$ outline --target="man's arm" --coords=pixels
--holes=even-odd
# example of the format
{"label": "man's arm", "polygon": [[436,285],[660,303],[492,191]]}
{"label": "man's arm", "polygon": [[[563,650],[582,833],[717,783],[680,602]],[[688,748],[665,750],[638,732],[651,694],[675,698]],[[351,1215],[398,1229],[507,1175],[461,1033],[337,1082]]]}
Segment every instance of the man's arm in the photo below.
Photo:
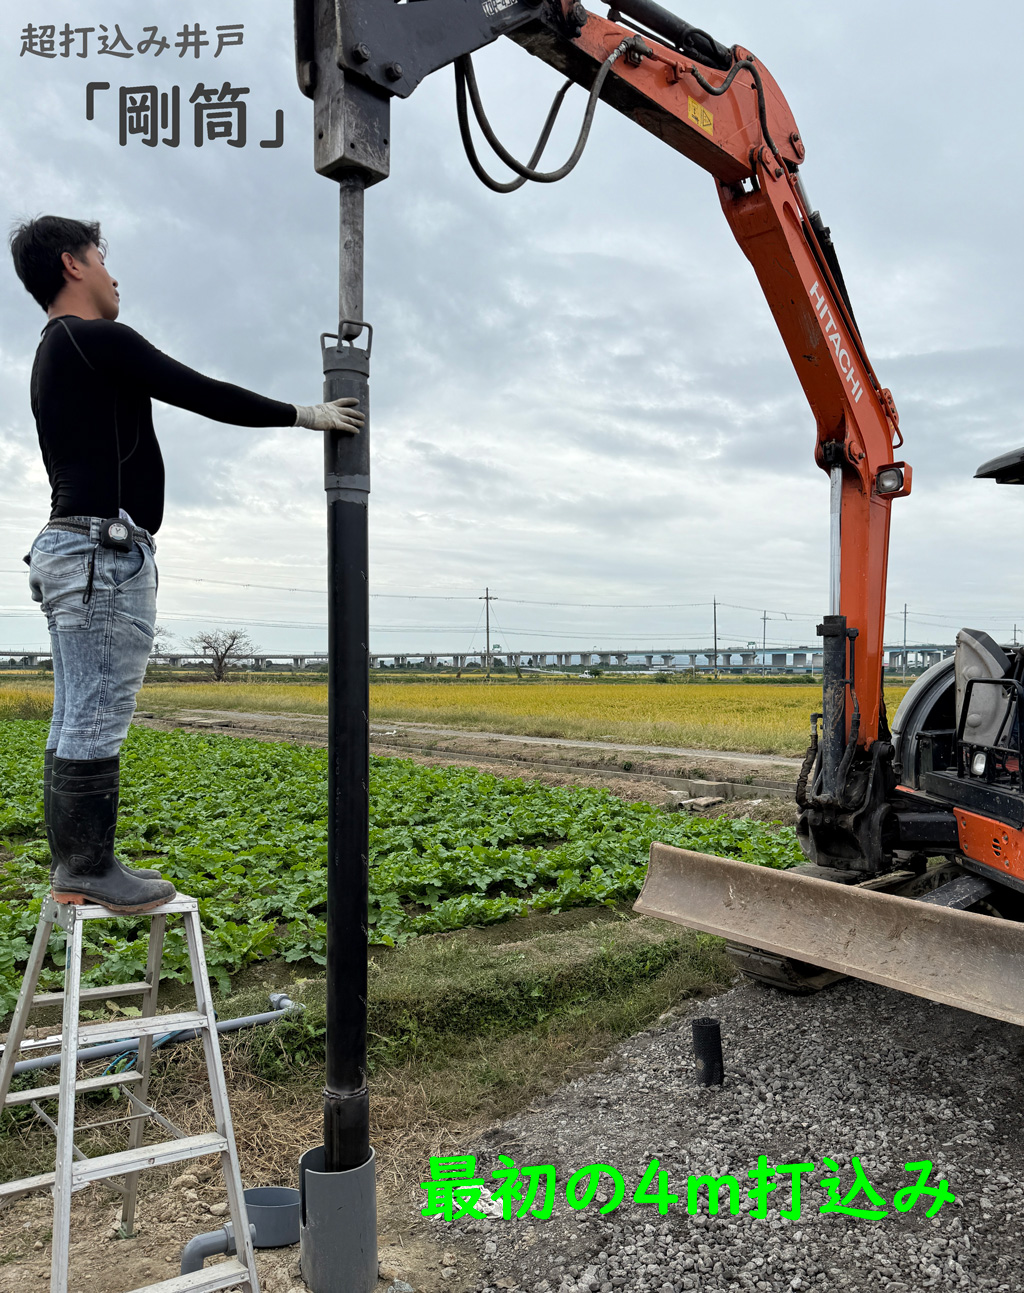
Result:
{"label": "man's arm", "polygon": [[152,398],[225,423],[254,427],[290,426],[295,424],[297,406],[265,397],[241,387],[205,376],[168,356],[126,325],[104,320],[82,322],[72,318],[65,321],[84,361],[100,373],[119,384],[130,386]]}

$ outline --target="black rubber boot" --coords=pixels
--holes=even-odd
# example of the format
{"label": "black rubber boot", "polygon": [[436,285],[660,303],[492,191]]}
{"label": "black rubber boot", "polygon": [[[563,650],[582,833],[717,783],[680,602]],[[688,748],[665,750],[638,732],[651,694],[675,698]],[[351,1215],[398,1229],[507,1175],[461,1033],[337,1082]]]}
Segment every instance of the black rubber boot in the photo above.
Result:
{"label": "black rubber boot", "polygon": [[122,915],[152,910],[175,896],[175,886],[167,881],[143,877],[117,864],[113,850],[117,819],[119,758],[92,760],[70,760],[53,757],[49,799],[51,844],[56,862],[50,884],[55,901],[79,904],[92,901]]}
{"label": "black rubber boot", "polygon": [[[50,867],[51,881],[56,865],[56,859],[50,823],[50,795],[53,761],[56,750],[47,748],[44,752],[43,796],[44,806],[44,820],[51,859]],[[133,868],[115,856],[115,861],[120,868],[126,872],[142,878],[161,879],[161,873],[157,870],[146,868]],[[108,763],[107,759],[99,762]]]}

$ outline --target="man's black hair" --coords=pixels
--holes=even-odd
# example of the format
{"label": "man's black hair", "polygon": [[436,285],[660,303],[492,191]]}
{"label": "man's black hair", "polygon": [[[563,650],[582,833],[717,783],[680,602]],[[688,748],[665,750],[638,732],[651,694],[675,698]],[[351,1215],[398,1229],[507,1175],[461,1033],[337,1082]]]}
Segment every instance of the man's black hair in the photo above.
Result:
{"label": "man's black hair", "polygon": [[16,274],[43,310],[47,311],[66,283],[62,256],[65,251],[80,259],[90,246],[104,247],[98,222],[88,222],[48,215],[44,215],[20,225],[12,231],[9,241]]}

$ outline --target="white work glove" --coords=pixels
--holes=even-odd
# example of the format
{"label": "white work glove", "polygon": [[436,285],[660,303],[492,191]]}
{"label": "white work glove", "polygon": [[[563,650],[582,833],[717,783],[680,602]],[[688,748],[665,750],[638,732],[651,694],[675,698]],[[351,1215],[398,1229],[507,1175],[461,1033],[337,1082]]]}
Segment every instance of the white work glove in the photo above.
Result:
{"label": "white work glove", "polygon": [[333,401],[309,406],[295,405],[296,415],[294,426],[325,431],[339,431],[357,434],[365,422],[365,416],[357,410],[358,400],[350,396]]}

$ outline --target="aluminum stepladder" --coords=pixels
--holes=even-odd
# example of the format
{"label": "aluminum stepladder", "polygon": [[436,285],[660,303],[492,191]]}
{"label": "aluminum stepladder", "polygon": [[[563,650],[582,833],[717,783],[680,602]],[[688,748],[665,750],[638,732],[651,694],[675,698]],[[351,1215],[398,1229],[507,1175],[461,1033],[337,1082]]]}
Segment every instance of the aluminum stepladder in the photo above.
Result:
{"label": "aluminum stepladder", "polygon": [[[172,900],[137,918],[151,919],[145,982],[81,988],[84,921],[124,919],[103,907],[91,904],[61,904],[45,899],[0,1067],[0,1107],[29,1103],[57,1134],[55,1172],[0,1185],[0,1203],[49,1186],[55,1198],[50,1293],[68,1293],[71,1195],[92,1182],[124,1177],[122,1215],[123,1234],[133,1233],[140,1171],[217,1154],[220,1159],[238,1255],[197,1272],[147,1285],[132,1293],[207,1293],[239,1287],[246,1293],[260,1293],[224,1077],[196,900],[177,893]],[[188,1137],[147,1103],[153,1044],[155,1036],[195,1029],[202,1038],[217,1131]],[[128,1150],[89,1158],[75,1146],[75,1094],[119,1086],[132,1112],[109,1121],[131,1123]],[[183,917],[196,999],[196,1011],[156,1015],[164,937],[168,915]],[[139,1038],[137,1062],[133,1070],[77,1080],[77,1053],[81,1046],[119,1041],[127,1036]],[[34,1052],[61,1047],[59,1085],[9,1093],[16,1061]],[[54,924],[67,932],[64,992],[35,994]],[[141,995],[141,1017],[80,1024],[80,1003]],[[61,1034],[25,1041],[24,1036],[32,1007],[64,1003]],[[146,1125],[152,1119],[174,1138],[144,1145]],[[50,1119],[39,1103],[58,1099],[57,1121]]]}

